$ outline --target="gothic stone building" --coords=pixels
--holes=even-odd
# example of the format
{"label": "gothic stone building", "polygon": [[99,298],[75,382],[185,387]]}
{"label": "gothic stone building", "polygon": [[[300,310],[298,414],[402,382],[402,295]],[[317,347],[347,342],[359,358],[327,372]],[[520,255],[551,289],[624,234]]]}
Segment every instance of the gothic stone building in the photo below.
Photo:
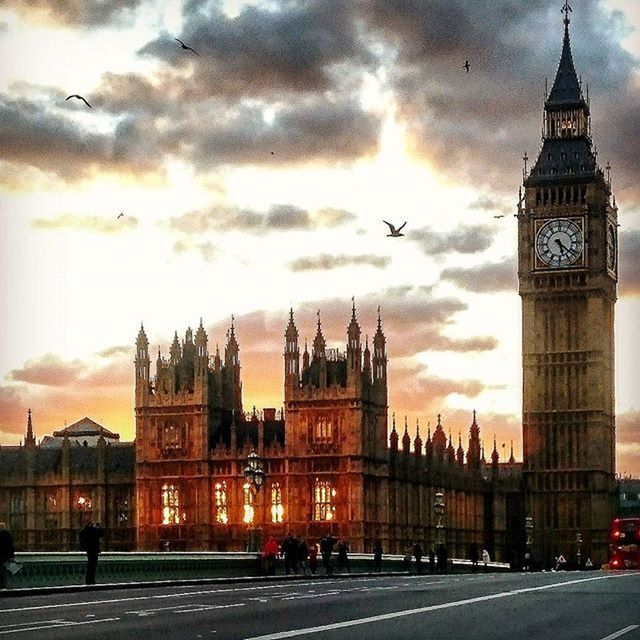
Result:
{"label": "gothic stone building", "polygon": [[[284,410],[266,409],[261,413],[243,413],[239,347],[232,323],[222,360],[218,352],[210,359],[207,336],[201,323],[194,335],[189,328],[182,343],[175,337],[167,360],[158,355],[155,376],[151,377],[148,338],[141,327],[136,344],[136,488],[138,549],[156,550],[167,543],[170,548],[231,550],[245,548],[251,530],[281,538],[288,530],[312,540],[328,532],[349,539],[353,550],[370,550],[378,537],[386,550],[400,551],[413,539],[433,546],[438,535],[433,507],[437,490],[444,491],[446,513],[443,530],[451,553],[465,556],[471,543],[486,546],[504,559],[508,549],[522,548],[523,514],[520,468],[512,458],[506,465],[499,465],[495,442],[491,465],[482,464],[479,428],[474,415],[466,461],[460,437],[457,451],[447,439],[440,417],[432,438],[430,432],[424,445],[419,433],[411,442],[406,423],[400,445],[394,418],[390,438],[387,429],[387,367],[386,342],[379,317],[371,351],[362,341],[354,306],[348,326],[346,352],[327,348],[319,319],[311,353],[300,353],[297,330],[292,311],[285,333],[284,366]],[[250,452],[256,451],[265,465],[266,482],[258,492],[244,480],[243,471]]]}

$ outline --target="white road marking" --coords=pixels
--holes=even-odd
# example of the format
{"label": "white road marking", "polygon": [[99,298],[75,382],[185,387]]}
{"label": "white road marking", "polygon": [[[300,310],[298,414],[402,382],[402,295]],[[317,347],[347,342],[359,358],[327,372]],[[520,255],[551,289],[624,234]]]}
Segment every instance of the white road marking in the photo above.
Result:
{"label": "white road marking", "polygon": [[[245,587],[239,587],[228,589],[215,589],[201,590],[189,592],[181,592],[168,594],[152,595],[89,601],[52,604],[4,609],[0,609],[0,614],[10,613],[14,612],[61,608],[66,608],[118,603],[123,602],[130,602],[172,598],[182,598],[199,595],[206,595],[222,593],[231,593],[275,589],[281,589],[284,587],[280,584],[274,585],[265,585]],[[306,584],[310,585],[315,584],[312,582],[302,583],[296,582],[296,584],[291,586],[299,587]],[[340,581],[327,581],[323,581],[323,585],[334,584]]]}
{"label": "white road marking", "polygon": [[302,595],[288,596],[281,599],[283,600],[296,600],[314,598],[330,596],[337,595],[343,592],[341,591],[331,591],[329,592],[318,593],[307,595]]}
{"label": "white road marking", "polygon": [[639,627],[639,625],[631,625],[627,627],[607,636],[604,638],[601,639],[603,640],[613,640]]}
{"label": "white road marking", "polygon": [[620,578],[639,574],[614,574],[566,581],[540,586],[520,589],[481,596],[413,609],[399,611],[319,626],[273,633],[249,638],[246,640],[277,640],[327,631],[331,630],[383,621],[439,610],[457,607],[533,592],[546,590],[564,586],[600,580]]}
{"label": "white road marking", "polygon": [[0,626],[0,631],[3,630],[12,628],[37,624],[60,623],[65,621],[62,619],[54,619],[52,620],[43,620],[35,622],[34,621],[8,624]]}
{"label": "white road marking", "polygon": [[192,608],[173,611],[177,614],[197,612],[210,610],[231,608],[240,607],[246,606],[242,602],[237,604],[221,605],[202,605],[196,608]]}
{"label": "white road marking", "polygon": [[96,620],[78,622],[68,621],[63,621],[57,624],[46,625],[27,627],[13,629],[4,631],[0,631],[0,635],[21,632],[48,629],[72,627],[83,625],[121,620],[117,617],[115,618],[108,618]]}

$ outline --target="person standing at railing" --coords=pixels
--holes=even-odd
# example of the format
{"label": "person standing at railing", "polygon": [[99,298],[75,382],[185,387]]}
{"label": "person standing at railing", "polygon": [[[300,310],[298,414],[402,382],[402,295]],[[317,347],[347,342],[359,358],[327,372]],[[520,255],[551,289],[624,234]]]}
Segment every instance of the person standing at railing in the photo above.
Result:
{"label": "person standing at railing", "polygon": [[99,523],[95,523],[91,519],[80,532],[79,536],[80,540],[80,548],[87,553],[87,564],[85,580],[87,585],[92,585],[96,583],[96,573],[98,561],[98,557],[100,553],[100,538],[105,535],[105,529],[101,527]]}
{"label": "person standing at railing", "polygon": [[0,523],[0,589],[6,589],[7,585],[7,578],[8,570],[6,565],[14,559],[14,548],[13,539],[10,533],[7,529],[5,523]]}

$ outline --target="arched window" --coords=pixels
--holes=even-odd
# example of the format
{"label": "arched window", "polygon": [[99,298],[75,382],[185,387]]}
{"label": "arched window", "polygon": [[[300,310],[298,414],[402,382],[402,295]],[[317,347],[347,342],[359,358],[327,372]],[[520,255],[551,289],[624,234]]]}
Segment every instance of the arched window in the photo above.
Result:
{"label": "arched window", "polygon": [[227,489],[225,481],[215,482],[214,489],[215,521],[219,524],[228,524],[227,496],[226,492]]}
{"label": "arched window", "polygon": [[315,423],[314,442],[321,444],[328,444],[333,442],[333,425],[331,419],[324,417],[319,417]]}
{"label": "arched window", "polygon": [[[175,525],[180,524],[181,519],[179,490],[176,485],[164,484],[162,487],[161,495],[162,499],[162,525]],[[186,519],[184,513],[182,515],[182,520]]]}
{"label": "arched window", "polygon": [[248,483],[243,484],[243,495],[244,499],[243,504],[243,522],[247,524],[253,523],[255,514],[254,503],[254,496],[251,485]]}
{"label": "arched window", "polygon": [[280,484],[281,483],[275,482],[271,484],[271,517],[273,523],[279,523],[283,522],[284,509],[282,502],[282,494]]}
{"label": "arched window", "polygon": [[327,480],[322,480],[315,478],[314,484],[313,507],[313,520],[318,521],[329,521],[335,518],[335,509],[334,499],[336,495],[336,491],[333,487],[331,481]]}

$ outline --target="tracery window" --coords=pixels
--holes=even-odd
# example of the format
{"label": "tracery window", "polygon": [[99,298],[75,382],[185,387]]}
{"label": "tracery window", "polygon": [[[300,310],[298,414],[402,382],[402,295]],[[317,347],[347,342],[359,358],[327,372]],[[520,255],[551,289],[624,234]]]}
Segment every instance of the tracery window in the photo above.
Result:
{"label": "tracery window", "polygon": [[324,417],[319,417],[315,423],[314,442],[322,444],[329,444],[333,442],[333,425],[331,419]]}
{"label": "tracery window", "polygon": [[247,524],[253,523],[254,519],[255,512],[254,503],[254,495],[251,484],[245,483],[243,486],[243,495],[244,499],[243,506],[243,522]]}
{"label": "tracery window", "polygon": [[[180,524],[181,519],[179,490],[176,485],[168,484],[164,484],[162,487],[162,525],[173,525]],[[186,518],[182,513],[182,521]]]}
{"label": "tracery window", "polygon": [[226,492],[227,489],[225,481],[215,482],[214,489],[215,521],[220,524],[228,524],[227,496]]}
{"label": "tracery window", "polygon": [[279,523],[283,522],[284,510],[282,502],[282,495],[280,483],[274,482],[271,486],[271,515],[273,523]]}
{"label": "tracery window", "polygon": [[335,519],[335,512],[336,508],[334,502],[336,491],[329,480],[322,480],[315,478],[314,486],[313,505],[313,519],[316,521],[329,521]]}

